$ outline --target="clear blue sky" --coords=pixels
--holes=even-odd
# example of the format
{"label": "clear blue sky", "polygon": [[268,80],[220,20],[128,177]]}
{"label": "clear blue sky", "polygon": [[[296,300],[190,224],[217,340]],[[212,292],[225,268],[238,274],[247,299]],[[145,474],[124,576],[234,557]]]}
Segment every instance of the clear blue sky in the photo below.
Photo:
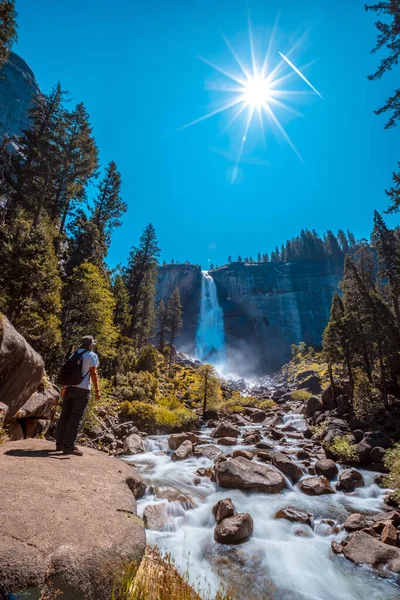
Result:
{"label": "clear blue sky", "polygon": [[[123,195],[129,206],[123,226],[115,233],[109,259],[110,264],[125,262],[130,248],[148,222],[154,223],[164,259],[189,260],[207,267],[207,261],[223,264],[229,255],[253,255],[271,250],[306,227],[322,232],[328,229],[349,228],[359,237],[370,235],[374,207],[381,211],[388,206],[384,193],[399,159],[399,130],[383,131],[384,119],[373,114],[397,85],[395,73],[375,83],[366,79],[378,63],[378,56],[368,54],[376,39],[374,16],[363,11],[364,0],[250,0],[246,2],[234,0],[113,0],[17,0],[19,40],[15,50],[30,64],[42,89],[49,90],[59,79],[75,101],[83,101],[90,112],[103,166],[114,158],[123,176]],[[198,54],[232,70],[234,63],[221,35],[223,31],[243,58],[248,61],[247,12],[249,8],[258,50],[265,49],[278,12],[280,17],[271,59],[275,65],[279,60],[278,50],[286,54],[297,39],[305,33],[302,43],[290,58],[299,67],[315,61],[303,72],[324,97],[310,96],[290,100],[290,105],[301,112],[304,119],[280,110],[276,113],[305,161],[303,165],[276,128],[266,127],[266,147],[255,122],[249,132],[236,184],[230,179],[243,129],[243,121],[239,119],[228,130],[222,131],[233,113],[220,115],[178,132],[178,128],[221,105],[222,94],[208,90],[209,83],[229,82],[198,58]],[[309,90],[296,74],[285,85],[285,89]],[[398,215],[387,220],[391,226],[399,223]]]}

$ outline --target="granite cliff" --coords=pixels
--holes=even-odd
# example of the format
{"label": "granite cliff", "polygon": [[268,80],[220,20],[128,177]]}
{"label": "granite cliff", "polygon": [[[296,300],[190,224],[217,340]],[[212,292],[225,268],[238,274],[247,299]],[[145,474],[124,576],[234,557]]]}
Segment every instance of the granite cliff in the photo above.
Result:
{"label": "granite cliff", "polygon": [[[242,374],[260,374],[277,370],[290,358],[290,345],[302,341],[315,346],[321,345],[322,333],[327,323],[333,294],[338,288],[343,272],[343,256],[334,256],[325,259],[298,261],[286,264],[277,262],[251,265],[240,263],[234,263],[210,272],[216,283],[219,301],[223,309],[227,355],[236,371]],[[201,290],[201,273],[199,267],[188,265],[170,265],[160,268],[158,277],[157,300],[169,297],[176,285],[180,289],[184,311],[184,331],[178,342],[180,349],[193,353]]]}
{"label": "granite cliff", "polygon": [[32,71],[24,60],[16,54],[11,51],[8,61],[0,71],[0,139],[5,135],[19,135],[28,126],[29,122],[28,112],[34,95],[40,91],[34,75]]}

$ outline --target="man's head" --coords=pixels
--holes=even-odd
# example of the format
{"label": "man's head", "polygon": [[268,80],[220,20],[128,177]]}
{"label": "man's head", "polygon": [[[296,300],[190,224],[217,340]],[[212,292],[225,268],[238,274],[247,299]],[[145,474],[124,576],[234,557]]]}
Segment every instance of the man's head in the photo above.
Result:
{"label": "man's head", "polygon": [[96,343],[96,342],[93,337],[94,336],[88,335],[86,336],[84,336],[81,341],[81,347],[85,348],[86,349],[91,349]]}

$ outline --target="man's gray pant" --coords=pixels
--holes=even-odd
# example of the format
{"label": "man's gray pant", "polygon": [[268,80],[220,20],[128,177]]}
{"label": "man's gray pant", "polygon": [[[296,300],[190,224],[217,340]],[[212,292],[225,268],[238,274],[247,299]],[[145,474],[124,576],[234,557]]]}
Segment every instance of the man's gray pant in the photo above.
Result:
{"label": "man's gray pant", "polygon": [[82,388],[74,387],[67,387],[64,395],[61,414],[59,420],[56,435],[56,442],[57,448],[66,452],[71,451],[74,449],[80,423],[89,401],[90,391]]}

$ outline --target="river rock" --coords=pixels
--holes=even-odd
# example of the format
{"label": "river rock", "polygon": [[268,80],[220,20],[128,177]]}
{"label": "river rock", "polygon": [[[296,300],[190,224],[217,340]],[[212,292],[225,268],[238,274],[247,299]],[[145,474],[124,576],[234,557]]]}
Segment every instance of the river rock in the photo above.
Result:
{"label": "river rock", "polygon": [[226,421],[221,422],[223,423],[218,424],[216,428],[211,432],[211,437],[216,438],[222,438],[226,437],[231,438],[235,438],[239,437],[240,433],[239,429],[233,425]]}
{"label": "river rock", "polygon": [[393,525],[399,526],[400,524],[400,511],[395,510],[391,510],[393,511],[383,512],[373,516],[373,521],[376,522],[381,522],[385,523],[389,522],[395,524]]}
{"label": "river rock", "polygon": [[269,467],[248,460],[242,457],[238,457],[226,462],[216,465],[215,477],[218,485],[223,488],[246,489],[252,489],[267,493],[278,493],[285,487],[284,477],[280,473]]}
{"label": "river rock", "polygon": [[133,421],[126,421],[128,422],[121,423],[115,427],[114,427],[113,431],[115,435],[118,439],[122,439],[132,434],[139,434],[139,432],[138,428],[134,425]]}
{"label": "river rock", "polygon": [[126,438],[123,443],[123,450],[124,454],[129,455],[133,455],[146,452],[146,447],[145,443],[141,437],[137,434],[132,434]]}
{"label": "river rock", "polygon": [[263,441],[262,441],[255,443],[255,448],[261,450],[272,450],[274,449],[274,445],[271,443]]}
{"label": "river rock", "polygon": [[354,469],[347,469],[340,474],[337,486],[337,490],[348,491],[352,491],[357,488],[364,486],[364,479],[361,473]]}
{"label": "river rock", "polygon": [[256,408],[250,407],[245,407],[245,413],[250,419],[253,423],[260,423],[264,421],[266,414],[265,416],[265,411]]}
{"label": "river rock", "polygon": [[302,383],[297,384],[297,389],[305,389],[312,393],[313,394],[320,394],[322,390],[320,377],[319,376],[314,374],[309,377],[301,382]]}
{"label": "river rock", "polygon": [[276,519],[285,519],[291,522],[302,523],[310,526],[311,528],[312,522],[312,515],[296,507],[288,506],[277,511],[274,517]]}
{"label": "river rock", "polygon": [[165,499],[169,502],[177,502],[182,505],[185,510],[193,509],[196,505],[193,499],[188,495],[176,489],[168,487],[159,487],[155,489],[155,496],[159,499]]}
{"label": "river rock", "polygon": [[6,425],[15,416],[17,412],[28,400],[38,388],[44,374],[44,362],[41,357],[14,328],[4,315],[0,315],[0,400],[9,407],[5,417],[5,421]]}
{"label": "river rock", "polygon": [[196,444],[200,442],[200,437],[194,433],[188,432],[184,432],[186,433],[181,433],[171,434],[168,442],[170,449],[174,450],[178,449],[180,445],[184,442],[188,440],[193,444]]}
{"label": "river rock", "polygon": [[146,489],[146,485],[141,475],[136,471],[133,468],[130,476],[126,479],[126,483],[136,499],[140,499],[144,496]]}
{"label": "river rock", "polygon": [[245,458],[249,460],[252,460],[253,456],[250,452],[244,450],[238,449],[233,451],[232,456],[234,458],[240,457],[240,456]]}
{"label": "river rock", "polygon": [[347,518],[343,526],[345,530],[349,532],[353,532],[359,530],[365,529],[371,526],[372,520],[367,518],[367,517],[358,513],[354,513]]}
{"label": "river rock", "polygon": [[308,399],[305,408],[305,416],[309,418],[313,416],[316,412],[320,412],[324,411],[325,408],[320,399],[315,396],[312,396],[312,397]]}
{"label": "river rock", "polygon": [[375,446],[370,452],[370,461],[373,463],[378,464],[382,464],[384,461],[386,451],[383,447]]}
{"label": "river rock", "polygon": [[343,541],[338,542],[338,541],[333,540],[331,543],[331,548],[333,553],[337,555],[343,553],[344,544]]}
{"label": "river rock", "polygon": [[272,455],[272,464],[282,472],[294,483],[304,475],[300,467],[289,458],[289,457],[282,453],[277,453]]}
{"label": "river rock", "polygon": [[213,460],[218,456],[222,454],[221,448],[220,450],[217,446],[211,445],[206,445],[204,446],[197,446],[195,451],[194,454],[196,457],[204,457]]}
{"label": "river rock", "polygon": [[285,437],[283,432],[279,431],[279,430],[271,428],[267,432],[270,436],[273,439],[278,441],[283,439]]}
{"label": "river rock", "polygon": [[357,531],[351,537],[343,549],[343,553],[346,558],[357,564],[365,564],[381,571],[389,570],[395,573],[400,573],[400,548],[393,547],[383,543],[367,533],[363,531]]}
{"label": "river rock", "polygon": [[171,458],[174,461],[184,460],[188,458],[191,454],[193,450],[193,446],[191,441],[190,440],[186,440],[172,453]]}
{"label": "river rock", "polygon": [[158,503],[160,504],[148,505],[145,509],[143,515],[143,519],[146,529],[157,531],[161,531],[164,530],[167,524],[168,520],[167,506],[166,503]]}
{"label": "river rock", "polygon": [[220,437],[222,438],[218,438],[217,443],[220,445],[230,446],[234,446],[238,443],[237,442],[236,438],[230,437]]}
{"label": "river rock", "polygon": [[381,539],[382,543],[393,546],[396,546],[398,537],[397,530],[392,523],[387,523],[384,527],[381,534]]}
{"label": "river rock", "polygon": [[227,518],[234,516],[235,512],[235,508],[230,498],[225,499],[221,500],[214,505],[212,509],[212,512],[216,520],[217,524],[218,524]]}
{"label": "river rock", "polygon": [[257,452],[257,459],[263,462],[272,462],[272,455],[270,452],[264,451],[261,451]]}
{"label": "river rock", "polygon": [[318,460],[315,464],[315,470],[317,475],[321,475],[325,476],[329,480],[333,479],[338,473],[338,468],[336,464],[333,460],[329,459]]}
{"label": "river rock", "polygon": [[214,531],[214,539],[219,543],[226,544],[230,544],[242,542],[248,539],[253,533],[254,526],[252,517],[247,513],[241,513],[225,519],[217,525]]}
{"label": "river rock", "polygon": [[322,392],[321,396],[322,402],[325,408],[325,410],[331,410],[335,408],[336,407],[336,403],[334,398],[331,384],[329,384]]}
{"label": "river rock", "polygon": [[255,445],[258,443],[260,443],[261,437],[259,433],[255,432],[256,433],[252,433],[245,436],[242,442],[245,445]]}
{"label": "river rock", "polygon": [[302,492],[308,495],[312,496],[328,494],[332,494],[336,492],[335,491],[330,484],[328,479],[323,476],[315,476],[302,479],[297,485]]}

